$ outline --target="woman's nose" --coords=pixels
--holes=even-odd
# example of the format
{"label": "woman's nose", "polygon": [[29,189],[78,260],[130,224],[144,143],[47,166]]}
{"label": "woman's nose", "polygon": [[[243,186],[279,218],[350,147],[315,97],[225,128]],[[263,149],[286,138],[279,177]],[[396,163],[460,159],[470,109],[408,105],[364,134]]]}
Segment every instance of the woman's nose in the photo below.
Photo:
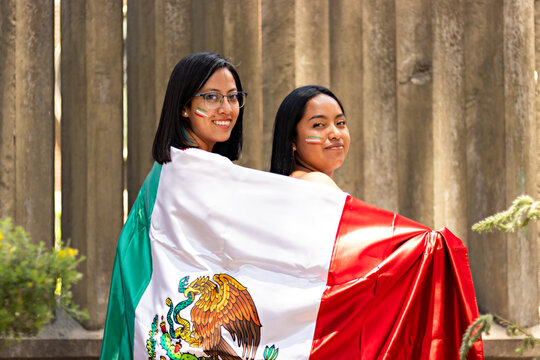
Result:
{"label": "woman's nose", "polygon": [[338,130],[335,126],[331,126],[329,130],[329,139],[336,140],[334,139],[339,139],[341,136],[339,129]]}
{"label": "woman's nose", "polygon": [[232,107],[227,98],[223,98],[223,102],[220,105],[218,109],[218,111],[227,112],[227,113],[231,111],[232,109]]}

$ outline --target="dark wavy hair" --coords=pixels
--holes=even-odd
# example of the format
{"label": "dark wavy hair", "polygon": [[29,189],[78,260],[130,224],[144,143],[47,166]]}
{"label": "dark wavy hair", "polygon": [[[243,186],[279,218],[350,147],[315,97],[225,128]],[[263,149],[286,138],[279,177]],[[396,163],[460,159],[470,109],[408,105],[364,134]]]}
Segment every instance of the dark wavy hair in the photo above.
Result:
{"label": "dark wavy hair", "polygon": [[[194,147],[187,137],[186,130],[191,130],[189,119],[181,115],[183,107],[190,105],[192,97],[202,88],[215,71],[221,68],[227,68],[232,74],[236,83],[236,87],[239,92],[243,91],[239,76],[233,64],[221,55],[208,52],[190,54],[180,60],[171,73],[165,95],[159,123],[153,143],[152,154],[156,162],[163,164],[171,161],[170,146],[182,149]],[[237,160],[241,154],[242,146],[242,131],[243,107],[239,109],[239,114],[235,125],[228,140],[223,142],[219,142],[214,145],[212,152],[222,155],[232,160]]]}
{"label": "dark wavy hair", "polygon": [[295,161],[293,147],[293,141],[297,134],[296,127],[298,123],[304,115],[307,102],[314,97],[320,94],[324,94],[329,96],[336,100],[344,114],[345,112],[341,103],[337,97],[328,89],[319,85],[307,85],[293,90],[290,94],[285,97],[278,110],[275,117],[270,172],[289,176],[294,168]]}

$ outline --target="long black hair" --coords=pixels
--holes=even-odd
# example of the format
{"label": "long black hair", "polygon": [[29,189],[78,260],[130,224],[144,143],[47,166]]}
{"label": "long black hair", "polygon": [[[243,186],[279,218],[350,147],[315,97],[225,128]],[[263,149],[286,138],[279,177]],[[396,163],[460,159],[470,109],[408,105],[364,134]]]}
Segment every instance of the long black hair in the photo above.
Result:
{"label": "long black hair", "polygon": [[[165,95],[159,123],[153,143],[152,153],[154,160],[161,164],[171,162],[170,145],[182,149],[193,147],[185,131],[191,129],[189,119],[181,115],[184,107],[190,105],[192,97],[200,90],[217,69],[226,68],[231,72],[235,80],[237,91],[242,92],[242,85],[238,74],[233,64],[221,55],[208,52],[190,54],[180,60],[171,73]],[[232,160],[238,160],[242,149],[242,127],[243,107],[239,109],[239,114],[235,125],[228,140],[223,142],[219,142],[214,145],[212,152],[222,155]]]}
{"label": "long black hair", "polygon": [[333,98],[339,105],[343,113],[345,113],[342,105],[338,98],[327,88],[319,85],[307,85],[293,90],[290,94],[285,97],[278,110],[275,118],[270,172],[285,175],[290,175],[294,168],[295,161],[293,147],[293,141],[297,134],[296,127],[298,123],[304,115],[307,102],[314,97],[320,94],[324,94]]}

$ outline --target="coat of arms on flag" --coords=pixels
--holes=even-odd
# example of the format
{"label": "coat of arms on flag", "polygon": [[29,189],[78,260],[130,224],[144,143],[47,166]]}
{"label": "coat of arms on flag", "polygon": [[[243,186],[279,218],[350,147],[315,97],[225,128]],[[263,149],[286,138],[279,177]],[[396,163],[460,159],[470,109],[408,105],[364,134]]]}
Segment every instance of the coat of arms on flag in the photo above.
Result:
{"label": "coat of arms on flag", "polygon": [[[118,241],[101,359],[264,360],[293,360],[458,359],[461,336],[478,315],[466,246],[446,228],[436,231],[397,214],[378,208],[328,186],[237,166],[224,157],[196,149],[179,150],[171,148],[172,162],[162,165],[156,164],[143,185]],[[469,351],[469,360],[484,359],[480,340]]]}
{"label": "coat of arms on flag", "polygon": [[[161,347],[166,352],[169,359],[192,360],[213,359],[219,357],[226,360],[239,358],[236,350],[226,342],[222,335],[223,329],[227,331],[235,342],[242,348],[242,358],[254,360],[259,345],[261,326],[256,307],[247,289],[229,274],[214,274],[213,281],[207,276],[202,276],[189,284],[189,276],[184,277],[179,281],[178,292],[186,298],[175,305],[169,296],[165,301],[169,309],[166,316],[162,315],[158,330],[158,315],[154,316],[149,333],[149,337],[146,341],[149,359],[156,359],[156,345]],[[189,352],[183,352],[183,342],[194,348],[202,348],[208,356],[199,357]],[[264,360],[273,360],[277,358],[279,349],[273,345],[265,349]],[[191,321],[183,317],[180,313],[191,308]],[[155,337],[160,337],[158,342]]]}

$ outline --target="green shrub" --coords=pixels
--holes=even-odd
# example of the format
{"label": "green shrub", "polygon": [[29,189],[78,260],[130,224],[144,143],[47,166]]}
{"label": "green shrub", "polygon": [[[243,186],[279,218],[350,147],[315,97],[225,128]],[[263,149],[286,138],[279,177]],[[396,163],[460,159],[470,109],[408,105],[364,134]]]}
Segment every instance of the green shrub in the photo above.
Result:
{"label": "green shrub", "polygon": [[29,336],[36,335],[53,317],[55,311],[59,306],[72,316],[80,320],[88,317],[86,311],[81,311],[72,301],[71,286],[81,279],[82,274],[77,271],[77,266],[83,259],[76,250],[59,244],[56,248],[47,248],[42,241],[37,245],[31,242],[29,236],[22,227],[14,225],[9,217],[0,221],[0,337],[17,339],[23,336]]}
{"label": "green shrub", "polygon": [[[473,225],[471,230],[481,233],[497,230],[508,232],[513,232],[526,229],[531,220],[540,220],[540,202],[533,200],[530,196],[522,195],[516,198],[508,209],[493,215]],[[460,351],[460,360],[466,360],[468,351],[472,347],[473,343],[479,339],[483,333],[489,334],[489,330],[494,322],[505,328],[508,335],[513,336],[520,335],[524,336],[520,347],[514,350],[516,353],[521,354],[529,348],[533,348],[540,345],[540,339],[535,337],[530,331],[503,318],[496,314],[486,314],[480,316],[469,326],[463,336]],[[540,359],[539,356],[533,359]]]}

